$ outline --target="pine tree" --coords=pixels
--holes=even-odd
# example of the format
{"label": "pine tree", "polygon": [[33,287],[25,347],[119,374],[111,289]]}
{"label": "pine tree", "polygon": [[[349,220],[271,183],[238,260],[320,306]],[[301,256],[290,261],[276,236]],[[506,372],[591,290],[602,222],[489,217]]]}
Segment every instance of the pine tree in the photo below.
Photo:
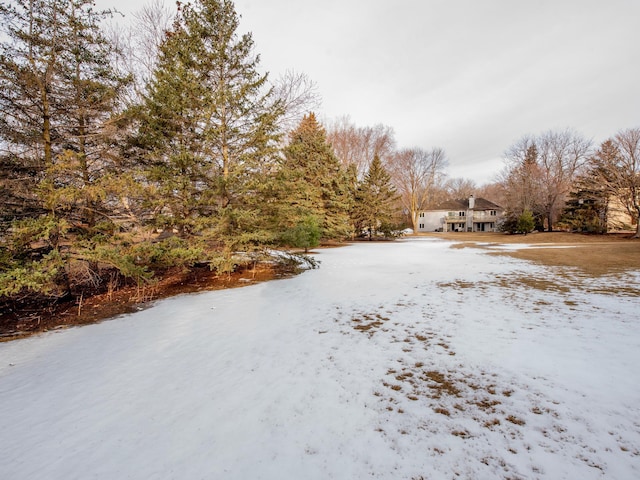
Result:
{"label": "pine tree", "polygon": [[305,218],[310,216],[320,219],[323,239],[341,239],[348,236],[350,230],[348,214],[351,201],[348,188],[347,175],[326,140],[326,133],[316,119],[315,115],[312,113],[305,116],[298,126],[290,135],[290,141],[284,152],[285,156],[281,166],[285,181],[287,198],[294,211],[284,221],[288,223],[288,227],[294,228]]}
{"label": "pine tree", "polygon": [[395,188],[391,182],[391,177],[384,167],[378,155],[375,155],[361,184],[354,210],[354,216],[358,224],[367,229],[370,241],[374,233],[390,223],[393,216],[394,203],[398,198]]}
{"label": "pine tree", "polygon": [[[15,223],[10,235],[0,238],[8,254],[2,268],[8,290],[54,291],[60,284],[70,292],[68,272],[71,259],[83,258],[87,252],[74,243],[80,233],[95,234],[96,217],[110,219],[110,184],[117,160],[112,149],[114,128],[109,124],[118,105],[119,94],[128,79],[117,74],[112,66],[113,48],[101,33],[99,24],[110,12],[95,11],[93,0],[15,0],[10,4],[0,3],[2,31],[0,35],[0,104],[3,114],[0,118],[0,135],[2,174],[0,185],[4,193],[12,192],[3,199],[2,212],[5,219],[25,219]],[[42,246],[36,252],[31,248],[34,243]]]}
{"label": "pine tree", "polygon": [[6,172],[20,172],[29,182],[12,182],[9,174],[3,182],[14,199],[29,202],[35,214],[40,206],[57,216],[66,216],[93,224],[96,213],[104,213],[99,205],[105,196],[105,186],[99,183],[109,169],[111,153],[108,123],[117,105],[119,93],[128,80],[115,72],[112,66],[114,50],[100,31],[100,22],[111,13],[95,11],[93,0],[16,0],[12,6],[0,4],[0,10],[5,28],[0,57],[1,104],[3,113],[0,123],[0,134],[4,147],[2,162]]}
{"label": "pine tree", "polygon": [[146,150],[148,163],[147,176],[153,187],[152,203],[166,214],[161,217],[165,226],[177,227],[181,232],[206,231],[232,249],[240,248],[238,241],[245,243],[258,242],[263,232],[255,232],[254,210],[259,203],[256,197],[260,177],[268,172],[273,165],[278,137],[277,120],[282,111],[279,103],[271,101],[271,90],[266,87],[267,75],[258,73],[259,57],[253,54],[253,42],[250,34],[237,36],[238,19],[232,2],[227,0],[199,0],[194,3],[181,6],[175,25],[162,45],[157,67],[148,88],[148,92],[142,112],[139,142]]}
{"label": "pine tree", "polygon": [[62,152],[56,157],[47,172],[48,183],[42,185],[40,191],[48,210],[66,211],[92,228],[98,220],[111,221],[113,199],[111,193],[120,161],[115,145],[117,141],[117,124],[122,97],[130,78],[117,72],[114,66],[114,60],[118,53],[102,32],[100,24],[111,12],[94,12],[94,0],[71,0],[66,7],[69,37],[68,41],[69,49],[60,53],[59,60],[61,82],[59,86],[59,96],[62,102],[64,123],[57,130],[64,142]]}
{"label": "pine tree", "polygon": [[187,32],[177,23],[160,47],[158,64],[151,81],[147,87],[148,93],[140,110],[140,124],[137,141],[144,151],[145,174],[149,188],[147,192],[150,207],[155,213],[156,225],[162,228],[176,228],[182,234],[193,231],[203,204],[202,200],[207,178],[208,147],[203,126],[203,115],[209,93],[199,78],[199,74],[189,58],[190,45]]}
{"label": "pine tree", "polygon": [[28,215],[38,211],[41,206],[35,194],[35,187],[44,177],[45,168],[52,166],[55,153],[54,144],[58,124],[55,95],[58,78],[58,63],[59,51],[64,48],[65,33],[63,22],[55,20],[62,16],[66,2],[59,0],[18,0],[12,4],[0,4],[1,33],[0,54],[0,136],[2,148],[1,164],[2,172],[3,214],[11,218],[11,214]]}
{"label": "pine tree", "polygon": [[526,235],[534,229],[535,225],[534,216],[530,210],[525,210],[518,218],[516,226],[516,232]]}
{"label": "pine tree", "polygon": [[593,233],[607,233],[609,193],[605,191],[600,183],[600,175],[596,166],[588,169],[576,179],[573,190],[569,194],[564,211],[559,223],[565,225],[574,231]]}

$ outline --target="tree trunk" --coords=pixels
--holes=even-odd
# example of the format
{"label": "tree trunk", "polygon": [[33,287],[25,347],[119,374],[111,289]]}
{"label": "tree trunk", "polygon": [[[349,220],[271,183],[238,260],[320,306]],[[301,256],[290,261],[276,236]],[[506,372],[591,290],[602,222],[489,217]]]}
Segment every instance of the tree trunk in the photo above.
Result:
{"label": "tree trunk", "polygon": [[42,130],[42,137],[44,145],[44,165],[45,169],[51,168],[53,164],[52,144],[51,135],[50,105],[47,93],[43,88],[41,95],[43,121]]}

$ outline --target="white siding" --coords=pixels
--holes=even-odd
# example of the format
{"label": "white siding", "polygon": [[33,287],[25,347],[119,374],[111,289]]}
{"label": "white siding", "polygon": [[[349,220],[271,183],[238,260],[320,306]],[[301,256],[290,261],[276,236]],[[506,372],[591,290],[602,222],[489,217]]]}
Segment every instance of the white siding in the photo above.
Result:
{"label": "white siding", "polygon": [[443,227],[443,220],[446,214],[446,211],[429,211],[427,212],[421,212],[418,219],[419,231],[424,232],[433,232]]}

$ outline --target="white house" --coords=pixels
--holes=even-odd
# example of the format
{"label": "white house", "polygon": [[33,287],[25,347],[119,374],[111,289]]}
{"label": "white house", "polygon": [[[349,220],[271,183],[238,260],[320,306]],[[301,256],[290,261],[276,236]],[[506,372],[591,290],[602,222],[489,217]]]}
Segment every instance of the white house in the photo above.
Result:
{"label": "white house", "polygon": [[497,225],[504,213],[501,207],[483,198],[475,198],[472,194],[468,199],[448,201],[431,209],[418,212],[418,232],[432,232],[436,231],[449,232],[457,231],[484,232],[497,231]]}

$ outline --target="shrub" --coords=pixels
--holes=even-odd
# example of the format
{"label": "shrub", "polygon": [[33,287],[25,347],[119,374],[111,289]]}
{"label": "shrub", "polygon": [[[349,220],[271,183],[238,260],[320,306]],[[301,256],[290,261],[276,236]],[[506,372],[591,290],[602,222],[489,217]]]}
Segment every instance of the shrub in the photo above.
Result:
{"label": "shrub", "polygon": [[518,217],[516,227],[516,233],[521,233],[525,235],[529,233],[534,229],[535,225],[535,221],[532,212],[528,210],[526,210]]}

